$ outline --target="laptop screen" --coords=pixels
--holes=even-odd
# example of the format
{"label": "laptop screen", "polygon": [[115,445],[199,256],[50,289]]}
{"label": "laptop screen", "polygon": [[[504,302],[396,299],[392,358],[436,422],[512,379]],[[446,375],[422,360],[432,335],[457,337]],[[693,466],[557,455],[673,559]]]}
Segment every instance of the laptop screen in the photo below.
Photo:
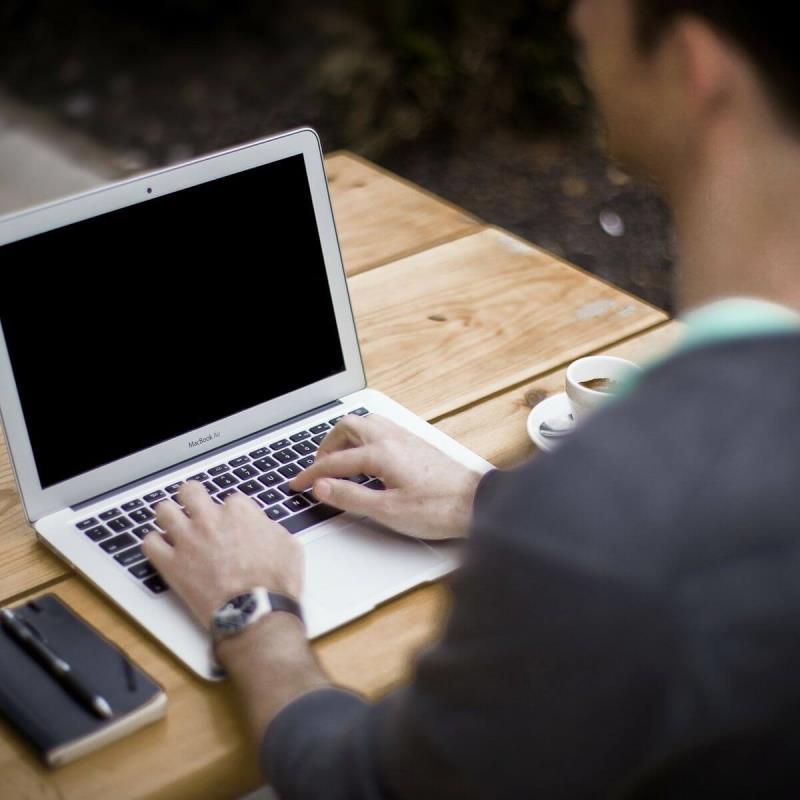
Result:
{"label": "laptop screen", "polygon": [[36,464],[44,488],[323,379],[345,369],[303,155],[298,155],[173,193],[0,247],[0,261],[9,288],[0,293],[0,316]]}

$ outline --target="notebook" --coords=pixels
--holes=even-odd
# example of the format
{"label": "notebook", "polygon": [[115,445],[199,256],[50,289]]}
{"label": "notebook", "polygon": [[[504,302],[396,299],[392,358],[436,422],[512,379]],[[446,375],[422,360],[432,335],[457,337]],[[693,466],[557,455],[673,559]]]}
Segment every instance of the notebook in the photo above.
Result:
{"label": "notebook", "polygon": [[119,650],[73,612],[55,594],[48,594],[12,609],[17,618],[27,622],[52,650],[67,661],[76,673],[111,705],[113,716],[106,720],[100,719],[63,688],[4,628],[0,627],[0,712],[33,746],[45,762],[52,767],[63,765],[124,736],[164,716],[166,708],[166,696],[160,686],[134,664]]}

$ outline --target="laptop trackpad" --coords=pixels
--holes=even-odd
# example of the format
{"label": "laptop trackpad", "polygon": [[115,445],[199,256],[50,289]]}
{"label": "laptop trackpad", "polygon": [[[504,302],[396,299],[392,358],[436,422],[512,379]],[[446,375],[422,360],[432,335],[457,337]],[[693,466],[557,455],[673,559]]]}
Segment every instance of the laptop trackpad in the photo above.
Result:
{"label": "laptop trackpad", "polygon": [[305,545],[306,567],[306,596],[332,611],[336,611],[366,604],[380,594],[383,599],[412,585],[414,578],[424,573],[442,561],[442,557],[421,542],[396,534],[373,522],[358,520],[310,542]]}

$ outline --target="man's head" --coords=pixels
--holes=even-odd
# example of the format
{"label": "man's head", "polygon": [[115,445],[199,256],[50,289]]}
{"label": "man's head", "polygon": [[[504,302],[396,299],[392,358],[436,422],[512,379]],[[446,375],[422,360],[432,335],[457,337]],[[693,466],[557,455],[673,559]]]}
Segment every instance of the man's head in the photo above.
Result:
{"label": "man's head", "polygon": [[767,0],[623,0],[574,0],[572,25],[582,47],[587,78],[607,124],[611,154],[633,169],[666,180],[672,170],[684,168],[697,159],[721,124],[770,125],[800,135],[800,48],[791,39],[790,4]]}

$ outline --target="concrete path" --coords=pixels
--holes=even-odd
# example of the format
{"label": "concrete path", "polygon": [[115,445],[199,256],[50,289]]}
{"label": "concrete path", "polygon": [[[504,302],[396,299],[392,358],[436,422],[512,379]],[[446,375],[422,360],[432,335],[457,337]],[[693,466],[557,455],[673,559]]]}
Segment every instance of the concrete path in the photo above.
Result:
{"label": "concrete path", "polygon": [[76,193],[112,180],[121,174],[113,159],[90,143],[83,141],[34,113],[26,110],[0,93],[0,215]]}

